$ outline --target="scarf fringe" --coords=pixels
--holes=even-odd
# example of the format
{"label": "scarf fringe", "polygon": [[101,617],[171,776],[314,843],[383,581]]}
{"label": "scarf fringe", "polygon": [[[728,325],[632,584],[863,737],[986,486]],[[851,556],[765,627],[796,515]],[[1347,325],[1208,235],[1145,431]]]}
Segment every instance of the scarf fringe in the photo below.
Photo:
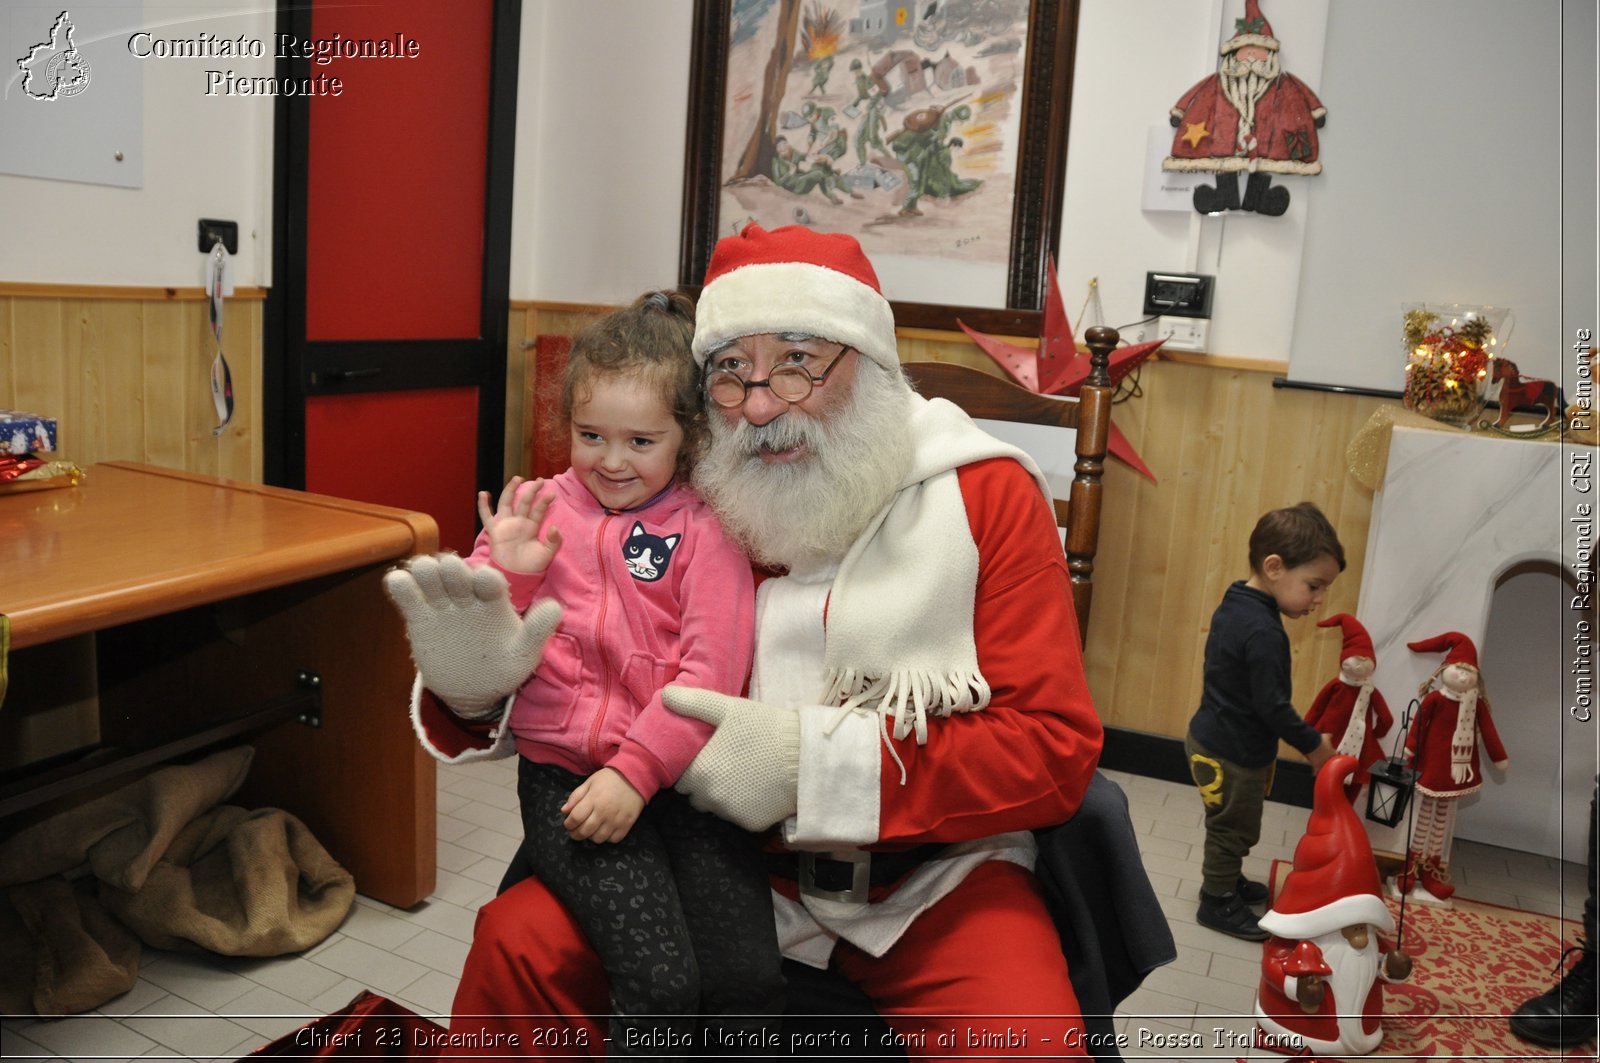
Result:
{"label": "scarf fringe", "polygon": [[839,705],[840,710],[824,731],[829,735],[853,711],[876,711],[880,718],[880,732],[886,747],[900,769],[902,786],[907,782],[906,769],[894,747],[888,727],[889,717],[894,719],[893,740],[902,740],[914,732],[917,745],[927,744],[927,715],[946,717],[956,713],[980,711],[989,703],[992,691],[980,672],[936,673],[924,670],[899,669],[882,676],[870,677],[853,668],[828,670],[822,703]]}

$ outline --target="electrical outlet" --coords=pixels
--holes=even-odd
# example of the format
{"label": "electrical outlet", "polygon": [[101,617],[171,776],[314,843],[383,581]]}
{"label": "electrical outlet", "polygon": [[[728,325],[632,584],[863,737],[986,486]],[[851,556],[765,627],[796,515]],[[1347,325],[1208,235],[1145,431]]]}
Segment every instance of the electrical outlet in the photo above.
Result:
{"label": "electrical outlet", "polygon": [[201,218],[198,223],[198,246],[201,253],[210,254],[215,243],[220,240],[229,254],[238,254],[238,223],[234,221],[207,219]]}
{"label": "electrical outlet", "polygon": [[1199,352],[1204,352],[1207,346],[1209,322],[1206,318],[1174,316],[1162,316],[1157,319],[1155,332],[1157,337],[1165,337],[1165,349]]}
{"label": "electrical outlet", "polygon": [[1214,278],[1209,275],[1147,272],[1143,312],[1148,316],[1164,315],[1209,318],[1210,314]]}

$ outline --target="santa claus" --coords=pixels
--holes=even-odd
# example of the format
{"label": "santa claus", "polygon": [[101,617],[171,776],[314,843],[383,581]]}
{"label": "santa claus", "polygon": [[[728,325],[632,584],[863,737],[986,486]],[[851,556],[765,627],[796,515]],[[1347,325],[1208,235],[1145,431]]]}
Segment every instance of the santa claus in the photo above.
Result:
{"label": "santa claus", "polygon": [[1316,777],[1313,812],[1294,856],[1293,868],[1259,925],[1273,935],[1263,946],[1262,973],[1256,1002],[1257,1046],[1296,1055],[1347,1055],[1371,1053],[1381,1042],[1382,983],[1406,979],[1411,971],[1410,957],[1378,938],[1394,929],[1393,917],[1379,894],[1380,880],[1365,831],[1342,790],[1342,780],[1357,767],[1354,758],[1336,754]]}
{"label": "santa claus", "polygon": [[[1244,17],[1235,21],[1236,33],[1222,45],[1219,70],[1187,91],[1172,108],[1169,119],[1178,131],[1163,170],[1182,172],[1209,172],[1218,174],[1216,187],[1201,185],[1194,192],[1194,207],[1203,214],[1240,209],[1275,216],[1285,213],[1290,197],[1287,189],[1271,186],[1271,174],[1315,175],[1321,172],[1317,131],[1325,124],[1326,109],[1305,83],[1281,70],[1278,41],[1259,8],[1259,0],[1246,0]],[[1250,173],[1242,201],[1238,186],[1238,173]]]}
{"label": "santa claus", "polygon": [[1336,752],[1356,758],[1358,765],[1344,788],[1347,796],[1353,804],[1362,786],[1368,781],[1371,765],[1384,758],[1378,739],[1388,734],[1393,724],[1393,716],[1380,692],[1375,689],[1372,678],[1375,667],[1375,654],[1370,636],[1362,624],[1350,614],[1339,614],[1318,622],[1319,627],[1342,627],[1343,641],[1339,673],[1318,692],[1305,718],[1307,723],[1328,736]]}
{"label": "santa claus", "polygon": [[[1418,691],[1422,699],[1404,744],[1411,768],[1418,772],[1416,816],[1405,869],[1394,879],[1392,894],[1408,893],[1414,901],[1446,905],[1455,891],[1442,862],[1453,834],[1458,799],[1481,789],[1483,779],[1478,752],[1479,737],[1497,770],[1504,771],[1509,758],[1495,727],[1484,691],[1475,647],[1468,635],[1450,631],[1434,638],[1406,644],[1417,653],[1447,652],[1443,662]],[[1428,692],[1437,680],[1438,688]]]}

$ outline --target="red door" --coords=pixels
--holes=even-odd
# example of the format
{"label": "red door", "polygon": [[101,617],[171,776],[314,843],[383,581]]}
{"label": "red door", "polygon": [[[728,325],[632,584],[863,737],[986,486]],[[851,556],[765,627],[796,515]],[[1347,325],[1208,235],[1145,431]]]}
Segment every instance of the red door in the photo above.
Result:
{"label": "red door", "polygon": [[[279,33],[332,52],[326,64],[308,57],[279,60],[280,79],[343,83],[340,95],[279,96],[274,294],[267,371],[278,392],[268,396],[267,470],[269,482],[428,512],[438,521],[442,548],[469,550],[475,530],[474,492],[498,486],[502,470],[511,169],[519,6],[514,0],[472,0],[448,5],[419,0],[350,5],[318,0],[308,5],[280,3]],[[349,54],[382,46],[405,58]],[[286,50],[307,57],[312,47]]]}

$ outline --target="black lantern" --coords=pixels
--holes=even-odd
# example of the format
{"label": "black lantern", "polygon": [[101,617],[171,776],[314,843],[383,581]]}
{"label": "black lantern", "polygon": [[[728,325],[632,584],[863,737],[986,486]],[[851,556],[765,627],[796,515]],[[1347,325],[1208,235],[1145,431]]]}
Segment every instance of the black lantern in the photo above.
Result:
{"label": "black lantern", "polygon": [[1400,757],[1391,757],[1387,761],[1371,766],[1366,816],[1369,820],[1393,828],[1401,821],[1414,788],[1419,773],[1406,767]]}

